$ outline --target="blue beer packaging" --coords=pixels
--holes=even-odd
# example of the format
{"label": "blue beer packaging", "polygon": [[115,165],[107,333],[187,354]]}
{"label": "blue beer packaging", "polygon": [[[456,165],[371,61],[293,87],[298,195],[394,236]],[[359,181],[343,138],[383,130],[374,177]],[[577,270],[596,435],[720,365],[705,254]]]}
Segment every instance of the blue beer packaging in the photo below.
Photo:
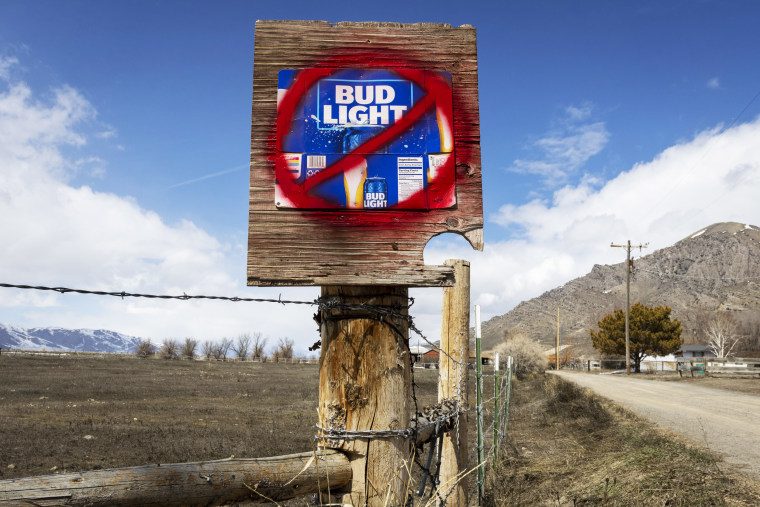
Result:
{"label": "blue beer packaging", "polygon": [[[287,93],[295,93],[299,98],[292,120],[284,128],[278,123],[278,171],[275,184],[275,204],[281,208],[313,207],[296,198],[291,193],[308,193],[320,202],[318,208],[373,211],[390,210],[420,210],[455,207],[453,128],[451,97],[431,104],[416,121],[370,152],[366,148],[368,142],[397,123],[428,94],[424,81],[433,78],[447,82],[449,94],[451,89],[451,74],[438,71],[419,71],[422,81],[405,78],[391,69],[327,69],[321,77],[308,87],[298,90],[300,69],[285,69],[278,73],[278,104]],[[345,158],[342,171],[312,186],[307,182],[318,174]],[[428,192],[437,181],[438,186],[433,199]],[[441,181],[450,187],[440,191]],[[285,178],[290,185],[282,185]]]}

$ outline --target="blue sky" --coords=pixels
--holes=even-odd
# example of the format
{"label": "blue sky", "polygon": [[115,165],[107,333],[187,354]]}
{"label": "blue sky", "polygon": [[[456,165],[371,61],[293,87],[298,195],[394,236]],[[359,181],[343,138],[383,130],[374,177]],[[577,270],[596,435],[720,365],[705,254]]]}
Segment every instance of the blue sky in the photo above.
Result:
{"label": "blue sky", "polygon": [[[760,5],[751,1],[563,2],[281,2],[64,1],[5,0],[0,21],[0,230],[12,243],[0,251],[0,281],[141,292],[188,293],[313,299],[316,289],[258,289],[244,287],[254,23],[258,19],[360,20],[470,24],[478,29],[480,99],[486,251],[476,254],[459,237],[436,238],[425,251],[428,264],[456,256],[473,263],[473,299],[489,318],[589,271],[594,264],[621,262],[619,249],[609,249],[610,241],[649,242],[651,250],[668,246],[705,226],[722,220],[759,224],[756,190],[760,184],[760,67],[758,61]],[[310,311],[213,303],[169,303],[104,301],[88,296],[33,294],[4,289],[0,293],[0,322],[28,326],[103,327],[152,338],[195,336],[206,340],[260,330],[271,342],[288,335],[302,349],[316,340]],[[441,290],[414,290],[416,315],[426,335],[437,339]]]}

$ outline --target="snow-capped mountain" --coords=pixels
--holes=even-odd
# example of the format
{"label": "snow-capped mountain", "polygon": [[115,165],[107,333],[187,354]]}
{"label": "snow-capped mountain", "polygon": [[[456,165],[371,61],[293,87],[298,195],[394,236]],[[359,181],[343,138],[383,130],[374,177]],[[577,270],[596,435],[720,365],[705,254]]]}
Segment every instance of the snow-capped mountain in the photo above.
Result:
{"label": "snow-capped mountain", "polygon": [[0,348],[5,349],[36,350],[67,351],[83,351],[117,353],[133,353],[140,338],[134,337],[107,330],[102,330],[50,328],[26,328],[0,324]]}

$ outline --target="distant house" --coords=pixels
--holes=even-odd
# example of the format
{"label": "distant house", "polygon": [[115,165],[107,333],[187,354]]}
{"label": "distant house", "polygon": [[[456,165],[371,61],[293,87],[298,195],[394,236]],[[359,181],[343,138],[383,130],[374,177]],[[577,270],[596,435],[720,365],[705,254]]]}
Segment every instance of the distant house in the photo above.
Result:
{"label": "distant house", "polygon": [[437,349],[431,349],[426,351],[426,352],[422,354],[421,361],[425,367],[438,367],[440,354]]}
{"label": "distant house", "polygon": [[410,345],[410,353],[412,357],[413,363],[421,362],[423,355],[431,350],[429,347],[427,347],[416,345]]}
{"label": "distant house", "polygon": [[[440,352],[436,349],[431,349],[424,347],[410,346],[410,351],[415,363],[421,363],[427,367],[433,366],[437,367],[440,357]],[[494,352],[482,352],[481,355],[482,365],[492,365],[494,362]],[[469,362],[474,365],[476,357],[474,349],[470,349]]]}
{"label": "distant house", "polygon": [[715,353],[706,345],[683,345],[680,350],[676,354],[677,356],[685,358],[698,358],[705,357],[710,358],[717,357]]}
{"label": "distant house", "polygon": [[[490,365],[494,364],[494,352],[489,352],[481,351],[481,357],[482,365]],[[476,356],[476,352],[473,348],[470,351],[470,363],[475,364]]]}

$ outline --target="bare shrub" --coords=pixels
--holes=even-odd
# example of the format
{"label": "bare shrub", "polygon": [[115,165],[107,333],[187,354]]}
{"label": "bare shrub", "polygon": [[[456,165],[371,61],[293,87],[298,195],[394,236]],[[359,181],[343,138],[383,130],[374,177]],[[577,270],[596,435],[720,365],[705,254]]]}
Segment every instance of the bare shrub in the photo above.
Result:
{"label": "bare shrub", "polygon": [[233,340],[229,338],[222,338],[218,345],[219,351],[219,355],[221,359],[226,360],[230,349],[233,343]]}
{"label": "bare shrub", "polygon": [[280,338],[276,347],[272,354],[273,361],[277,362],[283,359],[292,359],[294,351],[294,344],[293,340],[286,337],[287,338]]}
{"label": "bare shrub", "polygon": [[541,345],[527,337],[525,334],[514,334],[507,341],[497,346],[495,350],[503,356],[512,356],[515,368],[515,373],[519,379],[525,378],[531,374],[544,372],[548,366],[548,360]]}
{"label": "bare shrub", "polygon": [[164,339],[160,350],[159,354],[161,358],[169,360],[178,359],[180,351],[180,346],[178,341],[174,339]]}
{"label": "bare shrub", "polygon": [[192,338],[186,338],[181,350],[181,354],[184,358],[189,359],[194,359],[198,342],[198,341]]}
{"label": "bare shrub", "polygon": [[215,356],[214,355],[214,346],[213,342],[208,341],[204,341],[202,345],[202,354],[206,359],[210,359]]}
{"label": "bare shrub", "polygon": [[150,338],[146,340],[140,340],[136,346],[136,352],[137,357],[145,359],[154,356],[156,352],[156,347],[151,343]]}
{"label": "bare shrub", "polygon": [[258,359],[263,362],[266,360],[265,349],[267,343],[267,339],[262,336],[262,333],[258,332],[253,334],[251,348],[251,359]]}
{"label": "bare shrub", "polygon": [[230,346],[238,359],[243,360],[247,357],[250,349],[251,343],[251,334],[242,334],[238,336],[237,341]]}
{"label": "bare shrub", "polygon": [[213,358],[217,360],[223,359],[226,355],[223,350],[223,346],[221,342],[213,342],[211,346],[211,353]]}

